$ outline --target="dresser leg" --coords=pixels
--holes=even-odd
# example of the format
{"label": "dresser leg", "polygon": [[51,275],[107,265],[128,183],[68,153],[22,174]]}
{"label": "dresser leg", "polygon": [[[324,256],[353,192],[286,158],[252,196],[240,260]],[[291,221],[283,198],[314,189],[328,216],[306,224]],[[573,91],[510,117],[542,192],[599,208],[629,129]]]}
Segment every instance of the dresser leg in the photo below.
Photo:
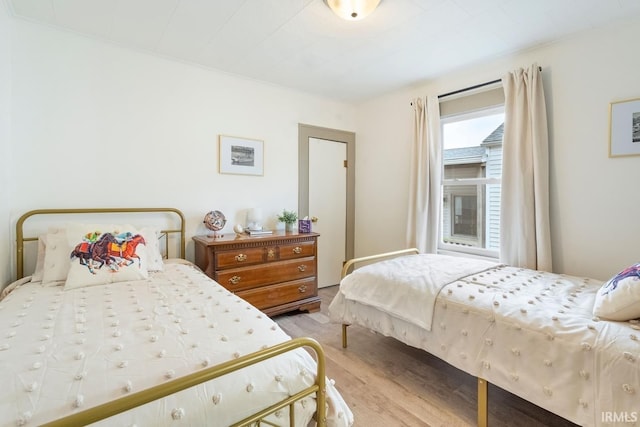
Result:
{"label": "dresser leg", "polygon": [[321,305],[320,301],[316,301],[318,302],[314,302],[302,305],[299,308],[299,310],[309,312],[307,313],[319,312],[321,307],[319,306]]}

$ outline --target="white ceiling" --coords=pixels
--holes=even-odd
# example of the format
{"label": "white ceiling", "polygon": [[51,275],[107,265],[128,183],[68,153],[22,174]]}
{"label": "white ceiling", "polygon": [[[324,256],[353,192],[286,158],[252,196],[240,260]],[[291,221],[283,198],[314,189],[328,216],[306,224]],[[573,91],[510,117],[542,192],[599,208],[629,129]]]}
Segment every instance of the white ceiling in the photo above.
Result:
{"label": "white ceiling", "polygon": [[14,16],[67,29],[167,57],[171,57],[230,73],[347,101],[357,101],[405,86],[425,81],[461,67],[551,41],[579,31],[604,25],[616,20],[640,15],[640,0],[383,0],[377,10],[364,21],[349,22],[336,18],[322,0],[6,0]]}

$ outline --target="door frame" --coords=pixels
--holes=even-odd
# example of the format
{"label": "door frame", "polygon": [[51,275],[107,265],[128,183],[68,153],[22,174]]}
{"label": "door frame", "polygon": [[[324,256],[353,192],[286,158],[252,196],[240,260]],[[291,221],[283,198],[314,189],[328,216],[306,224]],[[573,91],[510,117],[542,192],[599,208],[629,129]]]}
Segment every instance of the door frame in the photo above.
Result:
{"label": "door frame", "polygon": [[346,210],[345,251],[345,261],[354,258],[355,224],[355,133],[346,131],[298,123],[298,212],[301,217],[309,216],[309,138],[321,139],[341,142],[347,145],[346,151],[347,157]]}

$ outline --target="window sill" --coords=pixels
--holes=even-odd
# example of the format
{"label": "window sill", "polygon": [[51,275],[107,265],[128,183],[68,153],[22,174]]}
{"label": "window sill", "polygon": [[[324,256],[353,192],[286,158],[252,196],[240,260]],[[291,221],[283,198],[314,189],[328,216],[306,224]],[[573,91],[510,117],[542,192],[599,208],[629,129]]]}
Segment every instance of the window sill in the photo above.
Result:
{"label": "window sill", "polygon": [[463,250],[458,249],[454,250],[446,248],[439,247],[437,251],[438,254],[479,259],[490,261],[499,262],[499,254],[494,251],[479,249],[466,248]]}

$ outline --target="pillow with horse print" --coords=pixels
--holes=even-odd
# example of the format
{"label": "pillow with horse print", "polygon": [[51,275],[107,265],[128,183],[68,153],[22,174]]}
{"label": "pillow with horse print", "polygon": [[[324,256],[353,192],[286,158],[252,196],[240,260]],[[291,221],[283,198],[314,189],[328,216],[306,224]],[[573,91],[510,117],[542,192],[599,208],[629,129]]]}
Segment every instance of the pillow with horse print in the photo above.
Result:
{"label": "pillow with horse print", "polygon": [[602,285],[596,296],[593,312],[594,315],[605,319],[617,321],[626,321],[640,318],[640,263],[637,263],[624,269]]}
{"label": "pillow with horse print", "polygon": [[118,225],[74,224],[67,227],[66,234],[69,250],[69,270],[65,284],[65,290],[96,285],[126,281],[142,280],[148,278],[146,242],[143,236],[131,225]]}

